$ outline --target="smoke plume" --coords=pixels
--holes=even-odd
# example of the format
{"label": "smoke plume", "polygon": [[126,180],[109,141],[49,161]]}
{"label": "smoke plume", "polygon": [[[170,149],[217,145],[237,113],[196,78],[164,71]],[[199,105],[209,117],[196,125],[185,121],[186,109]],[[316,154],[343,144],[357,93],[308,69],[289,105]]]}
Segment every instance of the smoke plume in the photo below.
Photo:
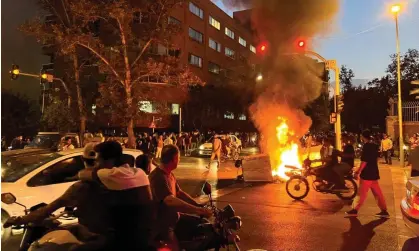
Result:
{"label": "smoke plume", "polygon": [[231,8],[243,7],[251,10],[251,25],[257,36],[259,41],[267,44],[267,49],[262,61],[263,81],[258,85],[256,101],[250,108],[251,117],[260,132],[264,137],[268,153],[273,153],[279,147],[276,138],[276,127],[279,123],[278,117],[285,118],[290,129],[294,131],[296,137],[301,136],[307,132],[311,124],[311,119],[305,115],[302,109],[310,102],[319,97],[323,81],[320,77],[321,72],[307,58],[294,55],[300,49],[297,45],[299,40],[305,40],[307,49],[313,50],[310,40],[314,37],[328,33],[333,29],[334,20],[338,11],[339,0],[223,0],[224,5]]}

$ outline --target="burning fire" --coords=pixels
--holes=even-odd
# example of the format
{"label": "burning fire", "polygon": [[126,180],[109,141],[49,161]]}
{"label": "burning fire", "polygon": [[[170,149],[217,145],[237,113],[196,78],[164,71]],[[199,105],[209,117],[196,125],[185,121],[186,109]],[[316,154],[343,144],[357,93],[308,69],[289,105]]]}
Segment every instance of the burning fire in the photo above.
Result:
{"label": "burning fire", "polygon": [[293,166],[301,169],[302,167],[299,152],[299,147],[295,141],[295,135],[294,131],[290,130],[288,124],[286,123],[286,119],[279,117],[278,118],[281,122],[276,128],[276,134],[278,146],[276,151],[274,155],[271,155],[271,158],[275,158],[274,162],[276,166],[276,169],[272,171],[272,175],[283,179],[288,180],[289,178],[286,174],[286,172],[291,169],[285,166]]}

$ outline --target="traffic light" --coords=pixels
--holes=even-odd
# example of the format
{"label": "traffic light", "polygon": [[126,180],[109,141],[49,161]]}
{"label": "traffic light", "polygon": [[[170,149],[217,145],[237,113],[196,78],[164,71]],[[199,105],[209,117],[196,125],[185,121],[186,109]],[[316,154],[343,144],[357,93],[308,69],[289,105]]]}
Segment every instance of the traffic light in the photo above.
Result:
{"label": "traffic light", "polygon": [[336,95],[336,103],[337,113],[341,113],[343,110],[344,106],[343,95]]}
{"label": "traffic light", "polygon": [[268,49],[268,44],[265,42],[261,43],[258,47],[258,53],[262,55],[266,54],[266,53]]}
{"label": "traffic light", "polygon": [[301,51],[302,52],[306,50],[306,41],[302,39],[300,39],[296,41],[296,49],[297,51]]}
{"label": "traffic light", "polygon": [[11,79],[14,80],[16,80],[18,77],[20,72],[19,67],[18,65],[13,64],[12,66],[12,70],[10,71],[11,75]]}
{"label": "traffic light", "polygon": [[303,48],[305,48],[305,41],[303,40],[299,40],[298,43],[298,47]]}
{"label": "traffic light", "polygon": [[45,70],[41,70],[40,76],[40,80],[41,84],[43,84],[47,83],[47,75]]}

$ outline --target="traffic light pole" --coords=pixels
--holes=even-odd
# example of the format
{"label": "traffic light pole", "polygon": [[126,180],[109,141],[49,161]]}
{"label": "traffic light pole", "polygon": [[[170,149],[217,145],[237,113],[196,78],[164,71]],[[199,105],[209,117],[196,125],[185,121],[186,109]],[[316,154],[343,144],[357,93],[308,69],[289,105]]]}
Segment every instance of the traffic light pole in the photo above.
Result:
{"label": "traffic light pole", "polygon": [[334,110],[336,114],[335,133],[335,139],[336,149],[340,150],[342,149],[341,138],[341,118],[339,110],[338,112],[337,96],[340,95],[340,80],[339,82],[340,71],[338,66],[336,60],[327,60],[319,54],[313,51],[307,50],[304,53],[308,55],[314,56],[326,64],[326,69],[335,71],[335,86],[334,105]]}
{"label": "traffic light pole", "polygon": [[339,73],[340,75],[339,67],[337,67],[336,62],[335,60],[335,65],[334,69],[335,71],[335,93],[334,97],[335,101],[336,123],[335,122],[336,147],[338,150],[342,150],[341,133],[341,117],[340,112],[338,112],[337,98],[340,93],[340,82]]}
{"label": "traffic light pole", "polygon": [[[52,75],[47,74],[47,80],[48,82],[59,81],[62,85],[68,95],[68,107],[72,106],[71,105],[71,98],[70,91],[68,87],[64,81],[60,78],[53,77]],[[27,76],[29,77],[42,78],[39,74],[33,74],[21,72],[19,72],[18,75]],[[42,106],[41,110],[42,114],[44,113],[44,109],[45,99],[44,94],[45,96],[45,84],[43,84],[43,93],[42,102]]]}

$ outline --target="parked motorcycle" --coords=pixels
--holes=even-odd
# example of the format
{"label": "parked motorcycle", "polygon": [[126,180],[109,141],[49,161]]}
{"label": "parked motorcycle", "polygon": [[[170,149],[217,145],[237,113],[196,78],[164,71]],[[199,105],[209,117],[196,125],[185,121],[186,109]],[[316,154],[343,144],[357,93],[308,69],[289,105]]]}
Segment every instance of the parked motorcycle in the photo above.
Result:
{"label": "parked motorcycle", "polygon": [[[228,250],[232,245],[232,250],[240,251],[238,243],[240,239],[236,232],[241,228],[242,222],[240,217],[235,215],[235,211],[231,205],[228,205],[222,209],[220,209],[215,206],[211,195],[212,189],[210,184],[206,182],[203,187],[203,192],[209,196],[209,204],[206,206],[213,211],[214,217],[214,221],[211,223],[205,223],[198,225],[196,230],[194,231],[195,235],[189,240],[185,240],[179,239],[179,245],[181,250],[208,250],[213,249],[218,251],[222,248],[226,248]],[[160,242],[157,249],[162,251],[166,245],[164,242]]]}
{"label": "parked motorcycle", "polygon": [[357,184],[354,179],[351,171],[344,176],[346,189],[348,190],[344,191],[334,190],[332,186],[328,186],[327,181],[323,178],[321,176],[318,168],[312,168],[310,160],[306,159],[303,164],[303,168],[302,169],[292,166],[285,166],[291,170],[285,174],[291,178],[286,182],[286,190],[288,195],[292,198],[297,200],[301,200],[307,196],[310,189],[308,179],[309,175],[313,177],[312,186],[315,191],[327,194],[333,194],[344,200],[351,200],[356,197],[358,188]]}
{"label": "parked motorcycle", "polygon": [[[68,211],[66,210],[55,216],[51,215],[47,218],[40,222],[21,225],[15,225],[11,227],[14,229],[24,229],[23,235],[18,251],[41,251],[54,250],[58,251],[63,250],[78,250],[77,247],[81,247],[85,245],[85,242],[80,241],[80,236],[75,236],[82,231],[85,236],[84,240],[90,237],[94,239],[97,235],[91,233],[82,226],[80,225],[66,226],[66,228],[60,228],[61,223],[57,220],[60,218],[68,219],[74,217],[74,211]],[[25,215],[47,205],[44,203],[38,204],[28,209],[23,205],[17,202],[15,196],[10,193],[3,193],[1,196],[1,201],[6,204],[17,204],[23,207]]]}

